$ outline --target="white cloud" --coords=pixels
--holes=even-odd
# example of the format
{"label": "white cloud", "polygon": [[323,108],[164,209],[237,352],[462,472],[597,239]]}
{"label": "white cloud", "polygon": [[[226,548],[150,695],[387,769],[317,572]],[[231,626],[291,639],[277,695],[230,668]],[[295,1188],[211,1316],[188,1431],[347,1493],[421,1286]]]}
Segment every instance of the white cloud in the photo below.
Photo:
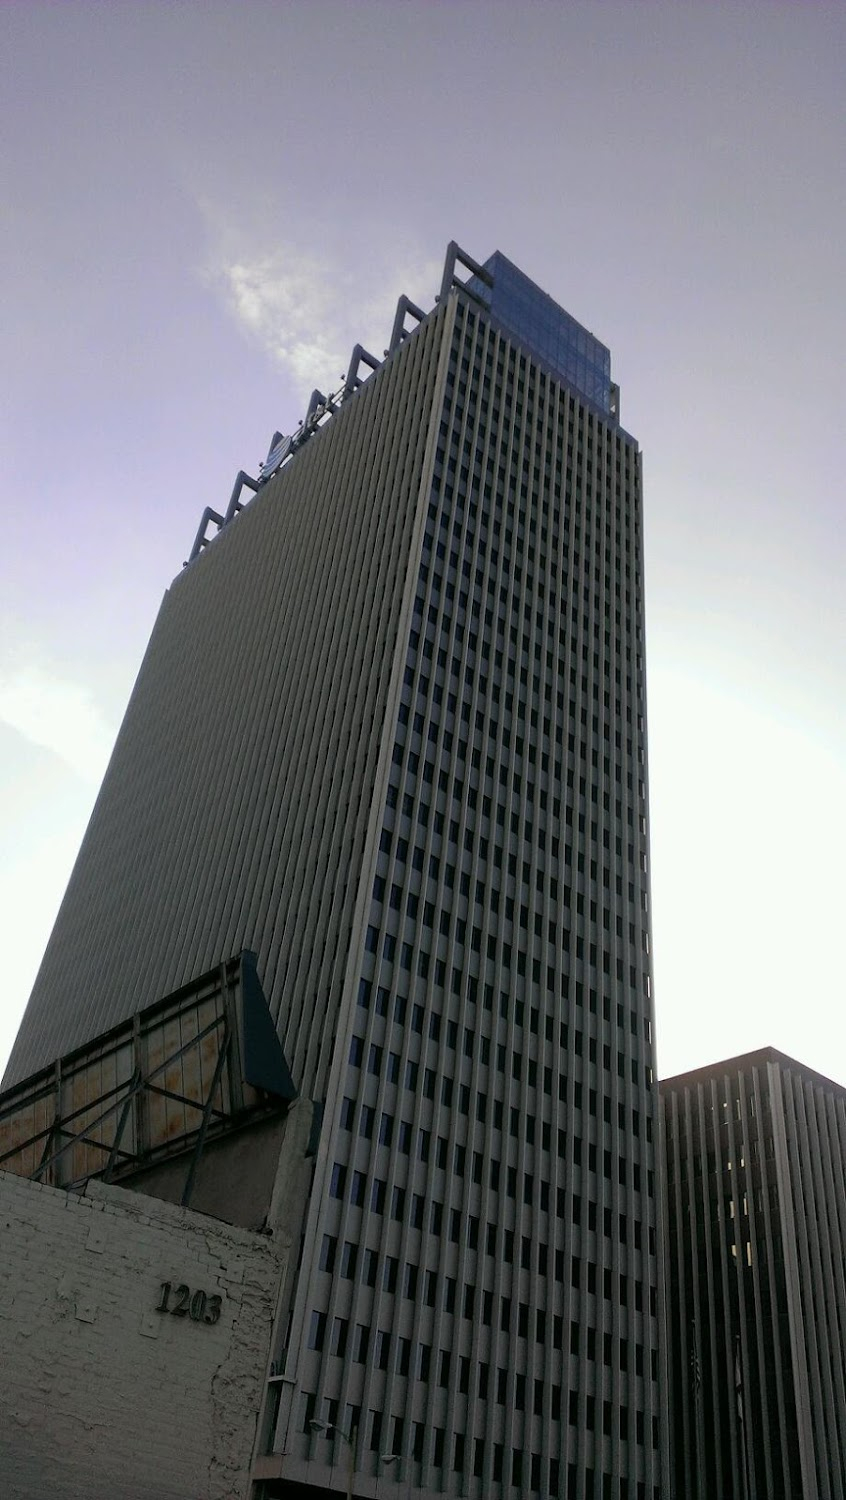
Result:
{"label": "white cloud", "polygon": [[114,738],[114,732],[106,722],[87,688],[34,661],[8,659],[0,665],[0,721],[8,725],[32,743],[51,751],[86,781],[96,785],[102,778]]}
{"label": "white cloud", "polygon": [[305,393],[316,385],[336,386],[338,373],[343,363],[342,346],[337,337],[339,296],[333,290],[330,272],[318,259],[286,249],[261,256],[224,261],[219,270],[229,305],[236,317],[280,365],[288,369],[299,389]]}
{"label": "white cloud", "polygon": [[316,386],[327,392],[338,388],[354,345],[359,342],[380,357],[389,339],[397,299],[403,292],[428,310],[440,278],[440,262],[376,233],[366,245],[304,249],[289,241],[269,249],[248,245],[205,204],[203,206],[213,244],[206,276],[219,288],[230,311],[245,330],[286,370],[297,393],[305,399]]}

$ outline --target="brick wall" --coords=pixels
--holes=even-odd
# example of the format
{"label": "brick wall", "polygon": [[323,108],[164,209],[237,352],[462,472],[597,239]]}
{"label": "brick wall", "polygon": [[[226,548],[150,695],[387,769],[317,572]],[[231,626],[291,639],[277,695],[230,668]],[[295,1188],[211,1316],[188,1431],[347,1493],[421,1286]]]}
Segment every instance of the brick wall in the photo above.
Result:
{"label": "brick wall", "polygon": [[[0,1172],[0,1495],[6,1500],[168,1500],[239,1500],[248,1493],[249,1464],[266,1371],[279,1286],[287,1255],[287,1238],[249,1233],[198,1213],[92,1181],[82,1197]],[[158,1311],[164,1282],[171,1282],[167,1311]]]}

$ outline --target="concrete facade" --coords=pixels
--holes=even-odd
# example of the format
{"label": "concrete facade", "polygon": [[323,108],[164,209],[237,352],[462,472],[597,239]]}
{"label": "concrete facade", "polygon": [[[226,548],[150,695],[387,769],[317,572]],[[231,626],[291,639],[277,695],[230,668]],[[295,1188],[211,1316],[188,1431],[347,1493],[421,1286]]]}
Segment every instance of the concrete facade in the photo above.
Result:
{"label": "concrete facade", "polygon": [[[0,1492],[5,1500],[153,1500],[240,1500],[249,1493],[250,1462],[264,1389],[280,1283],[288,1261],[288,1245],[280,1235],[254,1234],[134,1192],[90,1181],[83,1197],[0,1172]],[[171,1283],[167,1311],[159,1311],[165,1282]]]}
{"label": "concrete facade", "polygon": [[[652,1028],[642,596],[641,472],[637,443],[532,351],[532,318],[526,317],[527,343],[456,288],[374,376],[372,406],[349,404],[361,448],[378,454],[380,431],[372,420],[380,381],[398,378],[394,440],[400,454],[428,434],[380,755],[318,1155],[273,1446],[278,1480],[339,1487],[348,1453],[341,1432],[357,1431],[356,1492],[398,1500],[408,1494],[498,1497],[568,1495],[568,1500],[656,1500],[661,1479]],[[440,345],[435,388],[415,398],[414,365],[435,332]],[[331,425],[311,442],[331,442]]]}

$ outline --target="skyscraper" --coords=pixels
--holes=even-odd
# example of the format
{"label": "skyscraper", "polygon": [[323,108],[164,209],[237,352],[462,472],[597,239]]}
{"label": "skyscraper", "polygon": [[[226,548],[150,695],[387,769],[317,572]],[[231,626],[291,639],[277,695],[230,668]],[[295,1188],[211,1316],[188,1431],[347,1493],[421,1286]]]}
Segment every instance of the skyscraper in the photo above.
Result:
{"label": "skyscraper", "polygon": [[736,1500],[803,1500],[846,1495],[846,1367],[843,1350],[846,1303],[843,1250],[846,1233],[846,1090],[770,1048],[661,1082],[666,1158],[668,1303],[672,1333],[670,1356],[675,1494],[700,1500],[719,1495]]}
{"label": "skyscraper", "polygon": [[253,951],[295,1087],[326,1104],[297,1278],[279,1358],[279,1397],[264,1470],[270,1495],[293,1483],[340,1484],[349,1459],[362,1492],[482,1495],[567,1495],[569,1500],[654,1500],[660,1480],[655,1164],[650,973],[640,454],[621,424],[608,350],[498,252],[482,267],[451,244],[437,306],[427,314],[402,297],[384,362],[357,348],[337,395],[314,394],[299,432],[275,439],[258,481],[240,474],[226,514],[207,513],[188,565],[167,593],[11,1062],[8,1079],[20,1078],[245,948]]}

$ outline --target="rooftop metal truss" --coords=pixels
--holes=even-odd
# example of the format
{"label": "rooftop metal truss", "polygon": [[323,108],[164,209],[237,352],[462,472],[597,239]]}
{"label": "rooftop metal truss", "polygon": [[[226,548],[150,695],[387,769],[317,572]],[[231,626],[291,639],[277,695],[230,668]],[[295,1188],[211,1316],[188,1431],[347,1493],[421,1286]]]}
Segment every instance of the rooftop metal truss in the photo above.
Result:
{"label": "rooftop metal truss", "polygon": [[[251,497],[242,498],[245,489],[255,494],[329,418],[335,415],[345,401],[357,391],[369,376],[380,368],[383,361],[357,343],[353,349],[346,376],[338,390],[326,396],[318,388],[312,392],[305,417],[292,434],[273,433],[266,459],[260,465],[257,479],[241,470],[237,473],[227,510],[222,514],[211,507],[205,508],[185,566],[193,562],[218,534],[236,518]],[[388,349],[383,352],[387,359],[426,317],[427,313],[403,294],[398,301]],[[456,260],[489,283],[491,279],[487,272],[468,257],[452,242],[448,248],[442,295],[454,284],[470,290],[455,277]],[[411,329],[405,324],[409,314],[414,321]],[[368,373],[362,375],[362,365]]]}

